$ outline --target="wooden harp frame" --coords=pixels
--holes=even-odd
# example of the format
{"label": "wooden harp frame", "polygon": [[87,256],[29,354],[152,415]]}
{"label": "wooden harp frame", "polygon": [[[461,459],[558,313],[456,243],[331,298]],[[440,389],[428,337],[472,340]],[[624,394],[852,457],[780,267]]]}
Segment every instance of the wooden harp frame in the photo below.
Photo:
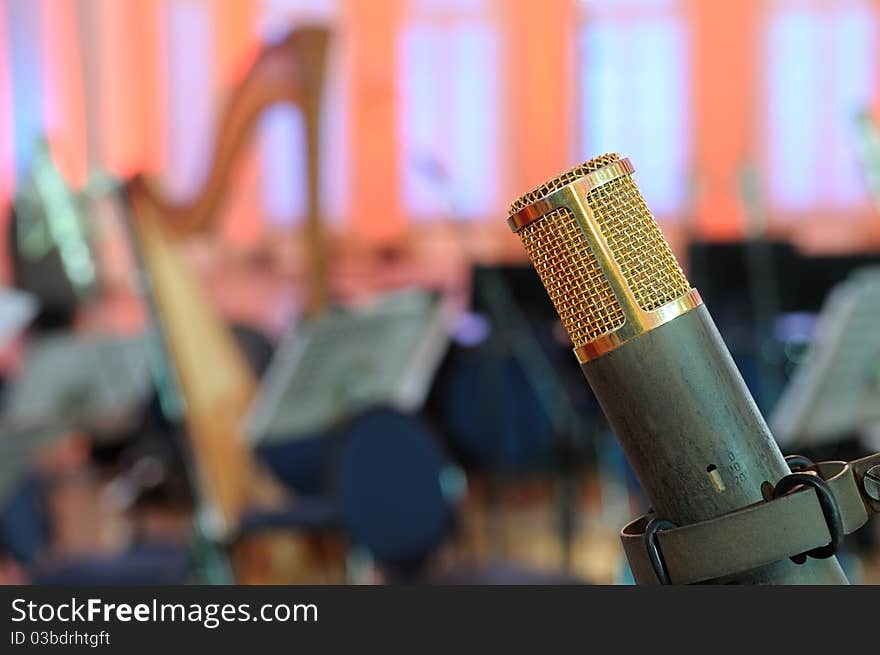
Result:
{"label": "wooden harp frame", "polygon": [[330,32],[319,27],[295,30],[283,42],[264,48],[246,76],[232,94],[222,114],[213,157],[205,183],[192,201],[176,205],[167,201],[155,186],[139,175],[128,182],[127,191],[141,264],[147,275],[151,299],[185,408],[185,420],[190,437],[195,483],[202,526],[212,539],[227,540],[234,535],[255,483],[255,468],[250,449],[244,437],[242,422],[257,389],[257,381],[226,324],[174,247],[176,238],[210,229],[235,161],[264,111],[277,103],[292,103],[301,109],[304,118],[308,172],[307,261],[307,314],[315,314],[327,303],[326,253],[321,222],[319,195],[320,107]]}

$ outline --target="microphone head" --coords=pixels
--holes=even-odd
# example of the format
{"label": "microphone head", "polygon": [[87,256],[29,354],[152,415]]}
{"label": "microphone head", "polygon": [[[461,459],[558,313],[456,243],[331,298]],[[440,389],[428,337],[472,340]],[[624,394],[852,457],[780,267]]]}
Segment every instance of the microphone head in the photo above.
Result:
{"label": "microphone head", "polygon": [[691,287],[655,221],[632,177],[634,170],[632,164],[615,153],[609,153],[580,164],[517,199],[511,206],[508,224],[520,237],[575,347],[575,354],[582,363],[606,353],[702,304],[699,294]]}

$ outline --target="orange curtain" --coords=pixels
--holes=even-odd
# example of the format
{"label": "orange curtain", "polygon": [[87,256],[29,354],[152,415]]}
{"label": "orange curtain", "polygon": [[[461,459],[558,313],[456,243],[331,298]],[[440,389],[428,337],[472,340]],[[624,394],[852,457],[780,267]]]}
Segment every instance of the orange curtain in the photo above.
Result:
{"label": "orange curtain", "polygon": [[[238,0],[234,2],[218,2],[212,4],[213,54],[215,59],[214,72],[214,83],[220,96],[216,102],[217,120],[229,94],[243,78],[254,61],[261,45],[258,32],[259,4],[258,0]],[[228,193],[220,208],[221,216],[217,217],[224,238],[241,246],[251,246],[258,242],[264,230],[264,218],[261,214],[260,181],[260,164],[257,147],[253,143],[240,154],[230,182]],[[215,131],[210,147],[214,147]],[[215,128],[219,129],[219,122],[215,121]]]}
{"label": "orange curtain", "polygon": [[397,136],[397,104],[396,89],[397,39],[399,31],[402,0],[386,0],[380,4],[359,0],[345,0],[343,16],[344,26],[350,36],[351,87],[350,138],[351,158],[350,212],[352,228],[360,236],[371,242],[380,243],[392,240],[404,230],[404,220],[400,200]]}
{"label": "orange curtain", "polygon": [[232,2],[216,2],[212,4],[214,39],[214,53],[216,60],[216,79],[221,87],[229,88],[241,80],[254,60],[260,45],[257,32],[259,9],[257,0],[236,0]]}
{"label": "orange curtain", "polygon": [[90,46],[97,48],[99,55],[101,95],[99,112],[100,117],[102,163],[117,175],[129,175],[142,170],[156,172],[161,169],[165,158],[164,144],[167,134],[164,123],[164,51],[163,34],[164,2],[160,0],[95,0],[93,19],[99,22],[99,42]]}
{"label": "orange curtain", "polygon": [[47,125],[45,126],[53,158],[68,182],[78,188],[86,183],[88,161],[82,63],[79,35],[77,29],[75,0],[42,0],[40,7],[43,55],[44,109]]}
{"label": "orange curtain", "polygon": [[737,191],[739,172],[743,164],[754,161],[756,156],[752,140],[755,133],[754,115],[754,97],[757,32],[757,0],[738,0],[734,2],[706,2],[702,0],[690,0],[693,42],[691,53],[692,82],[694,164],[699,176],[695,212],[695,229],[700,237],[716,240],[741,238],[743,231],[743,212]]}
{"label": "orange curtain", "polygon": [[520,194],[552,177],[573,164],[574,142],[575,92],[574,41],[580,27],[576,0],[524,0],[519,2],[505,2],[508,41],[506,66],[507,96],[504,105],[510,116],[511,168],[509,175],[514,196]]}

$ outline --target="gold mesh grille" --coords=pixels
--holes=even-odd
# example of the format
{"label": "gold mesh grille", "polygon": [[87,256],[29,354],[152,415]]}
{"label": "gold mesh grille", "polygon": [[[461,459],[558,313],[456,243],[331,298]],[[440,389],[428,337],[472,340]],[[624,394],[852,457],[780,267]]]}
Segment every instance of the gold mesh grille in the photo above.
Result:
{"label": "gold mesh grille", "polygon": [[570,183],[584,176],[609,164],[619,161],[620,157],[617,153],[608,153],[592,159],[564,172],[555,178],[539,186],[520,197],[512,204],[509,211],[511,215],[540,199]]}
{"label": "gold mesh grille", "polygon": [[588,243],[571,212],[565,208],[559,208],[548,213],[538,220],[520,230],[519,235],[574,345],[580,346],[622,326],[625,320],[623,313]]}
{"label": "gold mesh grille", "polygon": [[597,223],[640,307],[646,311],[651,311],[688,293],[690,286],[648,208],[630,174],[603,185],[589,192],[586,199],[588,205],[593,212]]}

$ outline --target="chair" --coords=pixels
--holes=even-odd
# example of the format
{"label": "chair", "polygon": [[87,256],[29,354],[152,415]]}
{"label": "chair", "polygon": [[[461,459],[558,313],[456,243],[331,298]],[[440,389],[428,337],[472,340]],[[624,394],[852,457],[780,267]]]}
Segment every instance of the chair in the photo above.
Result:
{"label": "chair", "polygon": [[450,534],[453,526],[453,499],[448,488],[444,489],[444,475],[450,469],[432,431],[423,420],[388,409],[378,409],[369,412],[352,421],[344,436],[345,441],[335,473],[336,501],[341,525],[353,543],[368,550],[375,559],[393,572],[406,573],[416,571]]}

